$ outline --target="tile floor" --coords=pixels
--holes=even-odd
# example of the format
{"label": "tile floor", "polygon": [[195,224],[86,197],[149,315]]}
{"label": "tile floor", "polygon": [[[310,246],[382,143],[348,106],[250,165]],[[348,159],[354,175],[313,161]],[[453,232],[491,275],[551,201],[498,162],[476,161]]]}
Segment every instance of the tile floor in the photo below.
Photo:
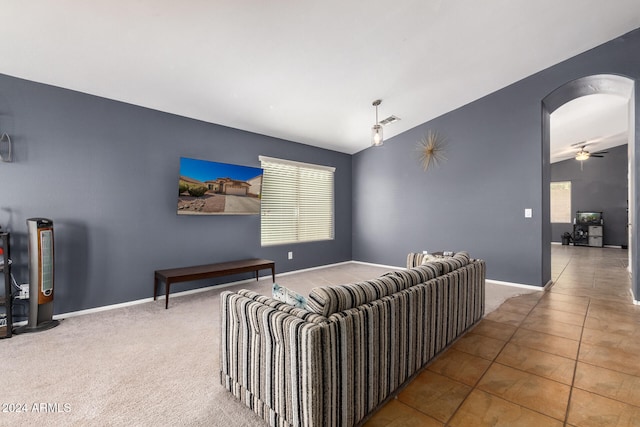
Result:
{"label": "tile floor", "polygon": [[640,426],[640,307],[633,304],[630,289],[627,250],[552,245],[552,278],[555,284],[546,292],[537,292],[509,299],[443,353],[392,399],[366,422],[365,427],[392,426],[617,426]]}

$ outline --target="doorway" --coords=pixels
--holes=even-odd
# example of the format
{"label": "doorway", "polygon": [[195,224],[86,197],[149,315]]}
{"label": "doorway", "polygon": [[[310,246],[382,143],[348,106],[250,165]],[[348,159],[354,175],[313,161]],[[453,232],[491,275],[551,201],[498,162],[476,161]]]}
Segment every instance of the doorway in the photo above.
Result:
{"label": "doorway", "polygon": [[[638,296],[633,292],[637,287],[635,280],[635,268],[633,260],[633,254],[637,253],[637,239],[633,232],[635,221],[636,209],[634,209],[636,201],[635,189],[635,93],[633,80],[619,75],[594,75],[581,78],[565,84],[544,98],[542,106],[543,139],[542,143],[543,165],[543,211],[548,219],[550,210],[551,154],[551,114],[571,102],[579,102],[592,95],[604,95],[622,100],[625,106],[628,122],[628,131],[625,136],[627,144],[628,164],[628,246],[629,268],[631,276],[631,290],[636,300]],[[542,238],[543,248],[543,273],[550,277],[551,271],[551,222],[546,222],[543,226]]]}

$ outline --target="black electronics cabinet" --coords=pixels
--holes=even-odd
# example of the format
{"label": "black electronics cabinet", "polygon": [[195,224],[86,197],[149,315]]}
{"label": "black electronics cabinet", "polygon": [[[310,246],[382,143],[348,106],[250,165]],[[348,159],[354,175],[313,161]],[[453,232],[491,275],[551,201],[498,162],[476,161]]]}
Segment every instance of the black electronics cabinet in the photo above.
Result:
{"label": "black electronics cabinet", "polygon": [[603,247],[603,240],[604,236],[603,229],[604,222],[602,212],[587,212],[577,211],[574,219],[573,234],[573,238],[574,246]]}
{"label": "black electronics cabinet", "polygon": [[12,334],[12,305],[13,299],[11,277],[10,246],[10,234],[5,232],[0,232],[0,248],[2,252],[0,256],[0,272],[1,276],[4,280],[4,286],[0,286],[0,338],[10,338]]}

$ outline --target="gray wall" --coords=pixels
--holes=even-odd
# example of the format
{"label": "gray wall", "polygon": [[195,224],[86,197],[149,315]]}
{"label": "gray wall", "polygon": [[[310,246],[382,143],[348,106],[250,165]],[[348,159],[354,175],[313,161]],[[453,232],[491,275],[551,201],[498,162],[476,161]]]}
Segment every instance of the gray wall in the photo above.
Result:
{"label": "gray wall", "polygon": [[[639,80],[640,74],[640,31],[636,31],[548,69],[386,141],[384,146],[350,156],[150,110],[83,94],[0,75],[0,131],[9,133],[15,142],[15,163],[0,163],[0,225],[13,231],[15,270],[19,282],[27,282],[25,220],[39,215],[55,220],[56,246],[56,314],[148,297],[152,294],[152,274],[155,269],[255,256],[275,259],[278,273],[352,259],[392,265],[404,265],[407,252],[422,250],[469,250],[472,256],[486,259],[489,279],[543,286],[550,278],[548,204],[545,195],[551,171],[542,154],[542,99],[564,83],[592,74],[613,73]],[[179,156],[191,157],[259,167],[259,154],[336,167],[336,241],[260,248],[258,216],[188,217],[175,215]],[[414,147],[430,129],[448,138],[447,162],[424,173]],[[635,151],[640,137],[640,119],[635,122]],[[533,208],[533,218],[524,219],[524,208]],[[204,285],[199,283],[180,285],[179,290]],[[285,259],[288,250],[294,251],[294,261]],[[635,187],[640,190],[640,176],[635,175]],[[634,271],[640,267],[635,256]]]}
{"label": "gray wall", "polygon": [[[608,153],[602,158],[593,158],[585,161],[581,171],[580,164],[575,158],[551,164],[551,181],[572,181],[572,211],[590,211],[603,212],[604,222],[604,245],[626,246],[628,242],[627,229],[627,210],[628,188],[627,175],[628,165],[627,144],[608,149]],[[560,243],[563,232],[573,232],[573,224],[551,223],[552,241]]]}
{"label": "gray wall", "polygon": [[[550,226],[548,218],[549,163],[542,160],[549,149],[542,146],[542,100],[557,88],[570,81],[592,74],[613,73],[629,77],[637,82],[640,75],[640,31],[636,30],[626,35],[545,70],[386,141],[384,147],[367,149],[353,156],[354,232],[353,259],[385,264],[402,265],[407,252],[425,250],[468,250],[471,256],[486,259],[488,279],[542,286],[550,280]],[[430,130],[436,131],[449,139],[445,163],[426,172],[422,171],[417,158],[416,142]],[[533,218],[524,218],[524,208],[533,208]]]}
{"label": "gray wall", "polygon": [[[54,221],[56,267],[54,309],[56,314],[150,297],[153,291],[153,270],[251,257],[261,257],[275,260],[277,273],[350,260],[352,240],[351,219],[351,156],[202,122],[58,88],[0,75],[0,131],[9,133],[14,142],[14,163],[0,163],[0,225],[12,231],[16,279],[27,284],[26,218],[47,217]],[[260,243],[260,216],[180,216],[176,215],[179,160],[181,156],[259,167],[258,155],[264,155],[336,167],[335,241],[261,248]],[[175,286],[177,291],[205,285],[199,282]],[[249,278],[251,274],[219,279],[225,281]],[[286,255],[291,249],[295,258],[289,262]]]}

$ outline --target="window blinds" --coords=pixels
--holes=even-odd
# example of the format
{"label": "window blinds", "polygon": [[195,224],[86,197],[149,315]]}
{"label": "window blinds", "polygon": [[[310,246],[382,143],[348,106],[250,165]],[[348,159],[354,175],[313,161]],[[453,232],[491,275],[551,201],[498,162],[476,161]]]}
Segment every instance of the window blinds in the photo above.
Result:
{"label": "window blinds", "polygon": [[572,223],[571,198],[571,181],[563,181],[561,182],[550,182],[550,223]]}
{"label": "window blinds", "polygon": [[261,246],[322,240],[330,240],[334,238],[334,168],[260,156],[261,166],[264,170],[262,187],[261,216]]}

